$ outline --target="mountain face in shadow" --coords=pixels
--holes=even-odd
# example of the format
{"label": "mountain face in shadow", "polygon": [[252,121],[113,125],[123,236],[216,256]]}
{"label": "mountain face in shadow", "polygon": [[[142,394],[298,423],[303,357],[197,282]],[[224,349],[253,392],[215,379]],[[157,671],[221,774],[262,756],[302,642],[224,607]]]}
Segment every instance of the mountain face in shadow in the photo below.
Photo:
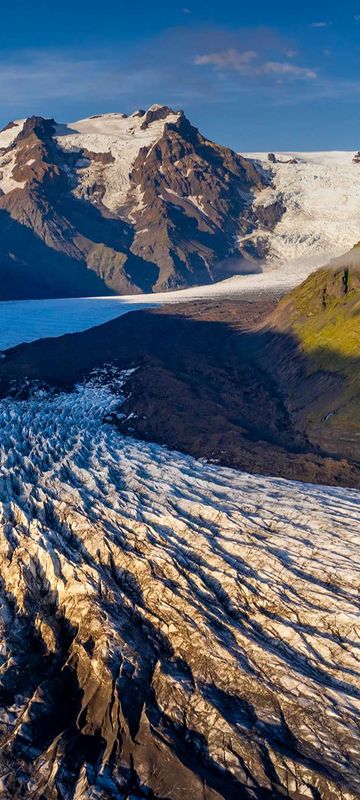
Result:
{"label": "mountain face in shadow", "polygon": [[259,224],[276,224],[273,210],[259,207],[258,216],[252,206],[255,190],[264,187],[268,179],[249,160],[207,140],[181,113],[164,107],[154,107],[148,111],[128,117],[118,114],[90,118],[68,126],[56,125],[54,121],[35,117],[14,124],[0,133],[0,299],[11,299],[111,294],[132,294],[206,284],[241,271],[241,263],[253,258],[236,244],[239,237],[249,233]]}

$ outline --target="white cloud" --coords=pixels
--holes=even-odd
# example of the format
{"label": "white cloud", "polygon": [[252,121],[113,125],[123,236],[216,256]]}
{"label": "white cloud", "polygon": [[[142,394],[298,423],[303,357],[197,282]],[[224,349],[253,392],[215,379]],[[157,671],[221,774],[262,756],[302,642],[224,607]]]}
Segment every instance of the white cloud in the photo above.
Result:
{"label": "white cloud", "polygon": [[242,51],[233,48],[225,51],[199,55],[195,59],[195,65],[210,65],[219,70],[229,69],[248,76],[278,76],[314,80],[317,76],[316,71],[311,68],[299,66],[286,61],[261,61],[257,52],[252,50]]}
{"label": "white cloud", "polygon": [[229,49],[223,52],[213,53],[197,56],[195,59],[195,65],[212,65],[217,68],[231,68],[240,71],[246,70],[249,64],[257,58],[257,53],[252,50],[241,52],[235,49]]}
{"label": "white cloud", "polygon": [[325,21],[316,21],[310,24],[311,29],[312,28],[317,28],[319,29],[328,27],[330,23],[329,23]]}
{"label": "white cloud", "polygon": [[317,75],[316,70],[304,67],[300,67],[287,62],[278,62],[268,61],[263,64],[260,70],[259,74],[270,75],[287,75],[296,78],[316,79]]}

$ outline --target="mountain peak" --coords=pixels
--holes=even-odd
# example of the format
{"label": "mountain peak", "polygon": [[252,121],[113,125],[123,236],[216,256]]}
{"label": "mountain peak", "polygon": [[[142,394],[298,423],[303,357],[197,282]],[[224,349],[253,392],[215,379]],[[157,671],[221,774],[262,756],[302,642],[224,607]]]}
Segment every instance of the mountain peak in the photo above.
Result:
{"label": "mountain peak", "polygon": [[176,112],[166,105],[154,104],[148,110],[145,115],[141,128],[146,129],[151,123],[162,120],[167,120],[168,118],[179,117],[181,112]]}

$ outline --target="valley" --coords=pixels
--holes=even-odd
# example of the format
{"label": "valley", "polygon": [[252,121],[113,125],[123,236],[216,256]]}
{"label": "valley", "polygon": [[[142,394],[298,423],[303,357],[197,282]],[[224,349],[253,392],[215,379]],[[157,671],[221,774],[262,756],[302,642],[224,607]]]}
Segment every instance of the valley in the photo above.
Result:
{"label": "valley", "polygon": [[359,678],[360,390],[360,171],[351,151],[240,154],[205,137],[182,112],[158,104],[134,112],[97,114],[66,124],[39,115],[13,121],[0,132],[0,793],[6,800],[314,800],[357,800],[360,796]]}

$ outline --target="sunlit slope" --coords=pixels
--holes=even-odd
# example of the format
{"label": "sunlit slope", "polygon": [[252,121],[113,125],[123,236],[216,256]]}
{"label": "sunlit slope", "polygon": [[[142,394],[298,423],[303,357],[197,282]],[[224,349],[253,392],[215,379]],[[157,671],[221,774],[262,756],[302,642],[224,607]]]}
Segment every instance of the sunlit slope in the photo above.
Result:
{"label": "sunlit slope", "polygon": [[301,414],[309,430],[316,437],[321,429],[321,438],[331,450],[331,439],[347,441],[352,454],[359,449],[360,439],[360,267],[358,263],[358,248],[354,248],[349,255],[339,260],[329,267],[320,269],[281,301],[274,315],[275,326],[286,335],[295,336],[296,342],[305,360],[307,377],[318,381],[318,391],[308,404],[305,396]]}

